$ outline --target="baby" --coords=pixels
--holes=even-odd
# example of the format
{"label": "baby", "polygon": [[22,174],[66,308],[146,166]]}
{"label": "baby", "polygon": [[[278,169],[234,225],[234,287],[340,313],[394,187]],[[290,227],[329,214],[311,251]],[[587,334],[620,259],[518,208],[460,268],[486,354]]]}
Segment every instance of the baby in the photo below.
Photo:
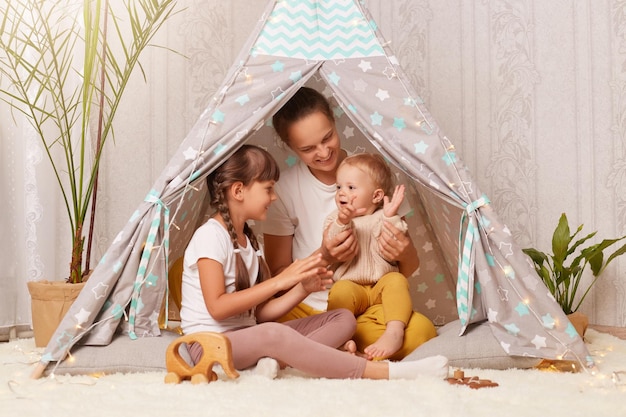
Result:
{"label": "baby", "polygon": [[358,316],[375,304],[382,304],[386,326],[385,331],[377,341],[362,350],[368,358],[388,358],[401,348],[404,338],[404,330],[413,311],[407,278],[399,273],[397,265],[386,260],[380,253],[378,239],[383,229],[383,222],[388,221],[405,233],[408,227],[397,213],[404,198],[404,185],[393,186],[393,176],[385,160],[378,154],[361,153],[350,156],[342,161],[337,170],[337,188],[335,200],[338,209],[326,218],[324,228],[331,238],[347,228],[352,228],[359,243],[359,251],[353,259],[342,264],[337,265],[333,277],[335,281],[329,293],[328,309],[346,308]]}

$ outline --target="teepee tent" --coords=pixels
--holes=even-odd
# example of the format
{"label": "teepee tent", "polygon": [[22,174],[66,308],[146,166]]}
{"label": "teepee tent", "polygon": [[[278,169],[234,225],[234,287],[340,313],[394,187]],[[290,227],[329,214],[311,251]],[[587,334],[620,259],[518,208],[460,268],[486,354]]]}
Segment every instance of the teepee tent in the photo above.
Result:
{"label": "teepee tent", "polygon": [[360,0],[270,0],[265,12],[218,91],[149,192],[101,260],[80,295],[56,331],[42,356],[42,364],[62,360],[74,344],[108,345],[114,337],[146,337],[159,335],[158,315],[167,289],[167,270],[172,261],[182,256],[188,240],[207,214],[205,177],[243,143],[253,143],[269,148],[283,166],[293,165],[295,159],[276,137],[270,125],[272,115],[303,85],[315,86],[332,99],[344,147],[351,153],[371,150],[382,153],[394,167],[399,180],[410,186],[409,228],[421,259],[421,268],[410,278],[414,307],[440,325],[460,318],[462,334],[470,323],[485,323],[509,355],[570,359],[589,366],[593,364],[586,347],[493,210],[488,197],[482,194],[459,158],[451,141],[444,135],[405,76],[396,59]]}

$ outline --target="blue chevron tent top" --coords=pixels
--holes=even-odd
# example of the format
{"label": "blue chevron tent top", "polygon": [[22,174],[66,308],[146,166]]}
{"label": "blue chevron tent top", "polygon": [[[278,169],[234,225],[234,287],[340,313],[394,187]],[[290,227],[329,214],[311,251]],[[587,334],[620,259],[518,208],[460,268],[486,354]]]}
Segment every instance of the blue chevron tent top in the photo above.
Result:
{"label": "blue chevron tent top", "polygon": [[278,2],[262,31],[255,45],[254,53],[259,54],[316,60],[340,59],[382,56],[384,52],[374,32],[376,27],[374,21],[368,21],[358,8],[355,8],[352,0],[333,0],[311,1],[304,0],[300,1],[284,1]]}
{"label": "blue chevron tent top", "polygon": [[168,264],[181,257],[193,232],[207,218],[205,177],[243,143],[254,143],[269,149],[284,168],[294,164],[295,156],[278,141],[270,124],[272,115],[304,84],[325,92],[334,105],[338,132],[343,136],[342,145],[350,153],[369,151],[383,153],[409,191],[407,197],[412,209],[406,220],[421,261],[419,270],[409,278],[414,307],[439,326],[460,319],[462,334],[471,323],[489,326],[503,350],[510,355],[575,360],[586,366],[594,365],[587,348],[493,209],[490,202],[470,176],[451,140],[443,133],[408,80],[393,53],[361,1],[351,0],[272,0],[220,87],[163,171],[111,245],[51,339],[41,359],[42,366],[62,360],[76,343],[107,346],[120,332],[132,338],[159,336],[158,314],[167,291]]}

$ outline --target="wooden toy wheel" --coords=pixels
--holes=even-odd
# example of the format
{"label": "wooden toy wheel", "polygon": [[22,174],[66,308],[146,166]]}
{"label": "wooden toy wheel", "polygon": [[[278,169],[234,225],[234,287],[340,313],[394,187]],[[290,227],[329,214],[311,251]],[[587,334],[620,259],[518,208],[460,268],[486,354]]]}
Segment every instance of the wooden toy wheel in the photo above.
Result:
{"label": "wooden toy wheel", "polygon": [[168,372],[166,376],[165,377],[165,383],[170,384],[176,384],[180,383],[182,379],[174,372]]}

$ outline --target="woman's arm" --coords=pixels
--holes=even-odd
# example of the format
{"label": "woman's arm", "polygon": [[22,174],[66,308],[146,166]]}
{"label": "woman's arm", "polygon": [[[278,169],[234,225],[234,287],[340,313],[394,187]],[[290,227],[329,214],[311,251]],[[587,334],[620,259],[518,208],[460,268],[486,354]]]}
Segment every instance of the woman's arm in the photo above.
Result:
{"label": "woman's arm", "polygon": [[267,234],[264,234],[264,251],[265,259],[273,276],[278,274],[291,264],[293,262],[292,253],[293,235],[283,236]]}

